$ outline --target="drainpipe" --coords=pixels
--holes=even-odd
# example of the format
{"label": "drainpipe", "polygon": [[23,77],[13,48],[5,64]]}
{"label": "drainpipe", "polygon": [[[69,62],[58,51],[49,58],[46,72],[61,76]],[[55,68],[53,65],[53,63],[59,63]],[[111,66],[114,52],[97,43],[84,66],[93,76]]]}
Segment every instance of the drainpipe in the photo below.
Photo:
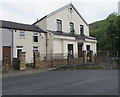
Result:
{"label": "drainpipe", "polygon": [[46,39],[46,61],[47,59],[47,55],[48,43],[47,39],[48,39],[47,33],[45,33]]}
{"label": "drainpipe", "polygon": [[14,38],[14,30],[10,29],[9,29],[12,33],[12,38],[11,51],[11,55],[12,53],[11,58],[11,66],[12,64],[13,54],[13,50]]}

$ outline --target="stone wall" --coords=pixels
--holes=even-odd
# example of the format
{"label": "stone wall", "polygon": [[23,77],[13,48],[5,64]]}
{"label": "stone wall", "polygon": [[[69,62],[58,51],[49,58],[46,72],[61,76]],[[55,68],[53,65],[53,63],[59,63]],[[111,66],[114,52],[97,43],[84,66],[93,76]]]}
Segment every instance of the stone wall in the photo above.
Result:
{"label": "stone wall", "polygon": [[40,62],[37,66],[41,68],[50,67],[64,66],[71,65],[78,65],[83,63],[83,57],[78,57],[80,58],[76,58],[62,59],[57,59],[46,61],[40,61]]}
{"label": "stone wall", "polygon": [[19,57],[20,63],[20,70],[26,70],[26,52],[21,52]]}
{"label": "stone wall", "polygon": [[[52,67],[60,66],[64,65],[62,66],[69,65],[76,65],[83,64],[85,62],[86,58],[87,57],[82,57],[74,58],[75,57],[71,58],[65,58],[65,60],[63,56],[63,59],[59,58],[61,59],[56,59],[50,58],[49,60],[41,61],[40,58],[40,53],[39,52],[35,52],[34,55],[34,63],[35,69],[37,67],[41,68]],[[84,55],[86,56],[86,52],[84,50]]]}
{"label": "stone wall", "polygon": [[[43,68],[50,67],[64,66],[67,65],[65,66],[72,65],[79,65],[84,64],[95,63],[99,62],[97,63],[102,62],[103,62],[107,60],[108,60],[108,58],[110,57],[106,56],[110,54],[105,55],[107,54],[101,55],[96,55],[98,56],[93,55],[93,51],[90,51],[89,55],[88,56],[86,51],[83,51],[83,53],[82,57],[72,57],[68,58],[70,57],[67,58],[63,57],[63,60],[61,56],[58,56],[58,59],[54,59],[51,55],[51,58],[48,60],[41,61],[40,58],[40,53],[39,52],[35,52],[34,57],[35,57],[34,60],[35,67]],[[89,56],[89,61],[88,59]],[[57,58],[56,56],[55,58]]]}
{"label": "stone wall", "polygon": [[2,72],[8,72],[9,68],[9,61],[7,56],[5,56],[2,64]]}
{"label": "stone wall", "polygon": [[68,65],[76,65],[83,64],[83,57],[80,57],[76,58],[68,58]]}

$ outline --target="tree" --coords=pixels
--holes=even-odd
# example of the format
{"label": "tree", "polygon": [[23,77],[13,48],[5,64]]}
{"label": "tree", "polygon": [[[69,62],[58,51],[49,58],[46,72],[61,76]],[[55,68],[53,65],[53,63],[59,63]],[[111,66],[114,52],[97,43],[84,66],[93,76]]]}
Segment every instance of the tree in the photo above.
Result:
{"label": "tree", "polygon": [[107,19],[107,30],[106,28],[107,34],[107,46],[108,50],[112,53],[112,56],[116,57],[117,55],[116,56],[117,52],[117,39],[116,41],[117,37],[118,29],[118,23],[117,25],[118,18],[116,13],[113,13],[109,15]]}
{"label": "tree", "polygon": [[98,42],[97,43],[98,53],[104,53],[104,51],[110,51],[112,56],[117,56],[119,52],[119,57],[120,55],[120,43],[119,45],[120,41],[120,16],[116,16],[118,15],[115,13],[110,14],[105,20],[98,21],[91,24],[90,25],[90,35],[94,37],[96,37]]}
{"label": "tree", "polygon": [[118,37],[117,44],[118,55],[120,59],[120,16],[118,16],[117,22],[118,26],[118,30],[117,37]]}

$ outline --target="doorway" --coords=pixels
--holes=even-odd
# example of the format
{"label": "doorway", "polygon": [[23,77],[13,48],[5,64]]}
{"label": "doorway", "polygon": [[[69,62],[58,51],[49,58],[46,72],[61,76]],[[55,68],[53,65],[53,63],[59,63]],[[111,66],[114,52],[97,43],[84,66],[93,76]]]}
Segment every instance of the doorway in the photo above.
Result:
{"label": "doorway", "polygon": [[2,50],[3,54],[2,53],[3,63],[5,59],[7,56],[8,60],[8,64],[11,65],[11,47],[9,46],[3,46],[3,52]]}
{"label": "doorway", "polygon": [[73,57],[73,52],[74,54],[73,49],[73,44],[68,44],[68,55],[69,57]]}
{"label": "doorway", "polygon": [[78,41],[78,57],[82,57],[82,49],[83,43],[79,43]]}

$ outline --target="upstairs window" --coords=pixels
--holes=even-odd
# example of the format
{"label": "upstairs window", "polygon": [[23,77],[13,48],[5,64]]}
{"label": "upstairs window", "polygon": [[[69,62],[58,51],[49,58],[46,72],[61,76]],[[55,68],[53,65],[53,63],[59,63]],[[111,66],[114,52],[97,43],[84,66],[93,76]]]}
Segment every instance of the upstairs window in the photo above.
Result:
{"label": "upstairs window", "polygon": [[84,26],[82,25],[80,25],[80,35],[84,35]]}
{"label": "upstairs window", "polygon": [[39,34],[35,33],[33,35],[33,42],[38,42],[38,35]]}
{"label": "upstairs window", "polygon": [[62,21],[57,19],[57,23],[56,21],[57,25],[57,31],[62,31]]}
{"label": "upstairs window", "polygon": [[19,32],[19,36],[21,37],[25,37],[25,32]]}
{"label": "upstairs window", "polygon": [[70,22],[70,32],[74,32],[74,23]]}

